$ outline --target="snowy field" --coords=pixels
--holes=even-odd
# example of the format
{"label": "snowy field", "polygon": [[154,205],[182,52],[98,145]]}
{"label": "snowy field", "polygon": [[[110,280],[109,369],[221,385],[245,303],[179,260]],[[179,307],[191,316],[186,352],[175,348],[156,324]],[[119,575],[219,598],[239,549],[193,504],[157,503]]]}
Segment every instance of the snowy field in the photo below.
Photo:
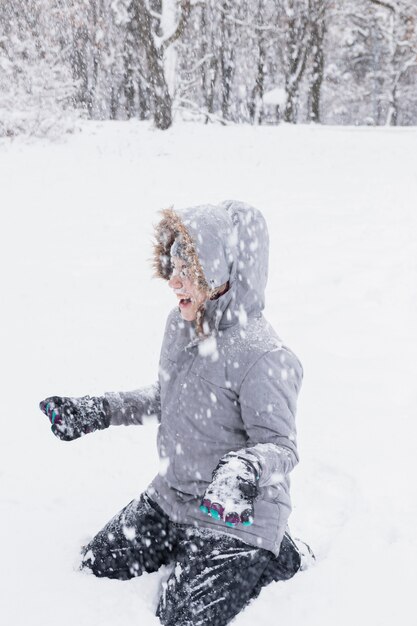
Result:
{"label": "snowy field", "polygon": [[295,127],[228,127],[179,124],[165,133],[152,130],[146,123],[87,123],[82,132],[61,143],[0,143],[2,228],[0,233],[2,302],[1,308],[2,408],[0,472],[1,500],[1,623],[13,626],[151,626],[159,623],[153,615],[164,571],[127,582],[104,580],[76,571],[79,548],[116,512],[144,489],[158,469],[154,426],[109,429],[67,444],[54,438],[37,402],[49,395],[76,396],[136,388],[154,381],[166,314],[174,303],[167,285],[150,277],[151,236],[158,210],[234,198],[254,204],[264,212],[270,229],[271,247],[266,316],[303,362],[305,375],[297,416],[301,461],[293,474],[292,532],[310,543],[317,555],[317,565],[286,583],[273,583],[234,623],[238,626],[333,626],[410,624],[415,619],[417,475],[416,447],[417,267],[417,164],[415,153],[417,130]]}

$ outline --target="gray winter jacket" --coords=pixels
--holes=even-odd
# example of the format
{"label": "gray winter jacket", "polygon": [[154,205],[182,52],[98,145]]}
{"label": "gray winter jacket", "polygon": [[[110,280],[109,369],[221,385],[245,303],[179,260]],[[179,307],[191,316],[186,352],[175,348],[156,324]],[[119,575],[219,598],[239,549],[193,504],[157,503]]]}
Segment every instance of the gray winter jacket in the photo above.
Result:
{"label": "gray winter jacket", "polygon": [[[147,491],[173,521],[217,530],[236,536],[247,543],[278,553],[291,509],[289,474],[298,461],[295,424],[296,402],[302,379],[302,367],[298,359],[282,342],[262,314],[268,269],[268,232],[263,216],[259,211],[241,202],[228,201],[218,206],[205,205],[175,212],[168,211],[158,228],[155,265],[159,275],[168,278],[170,272],[169,247],[177,234],[185,228],[194,244],[205,282],[213,288],[229,281],[230,288],[224,295],[207,303],[204,315],[205,335],[197,334],[194,323],[183,321],[177,308],[168,317],[160,357],[158,382],[150,387],[130,392],[106,393],[111,409],[111,424],[141,424],[144,416],[154,414],[159,418],[158,448],[161,461],[160,470]],[[220,458],[230,451],[239,451],[242,456],[252,453],[258,457],[261,467],[260,494],[255,503],[253,526],[231,528],[199,511],[199,505]]]}

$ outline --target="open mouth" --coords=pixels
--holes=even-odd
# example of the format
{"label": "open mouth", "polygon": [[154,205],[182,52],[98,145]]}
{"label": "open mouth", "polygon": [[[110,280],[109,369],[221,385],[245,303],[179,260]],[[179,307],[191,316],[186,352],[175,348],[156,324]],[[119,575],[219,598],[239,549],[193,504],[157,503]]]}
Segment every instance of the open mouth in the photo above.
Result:
{"label": "open mouth", "polygon": [[191,298],[181,298],[179,301],[179,307],[181,308],[185,308],[192,304],[190,303],[192,302]]}

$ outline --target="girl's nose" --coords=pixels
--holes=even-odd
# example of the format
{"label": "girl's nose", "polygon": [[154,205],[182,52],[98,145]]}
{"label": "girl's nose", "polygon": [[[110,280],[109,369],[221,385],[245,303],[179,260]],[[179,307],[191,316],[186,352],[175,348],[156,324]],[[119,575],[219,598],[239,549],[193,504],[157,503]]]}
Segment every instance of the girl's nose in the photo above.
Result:
{"label": "girl's nose", "polygon": [[177,289],[181,287],[182,286],[182,282],[178,274],[174,273],[171,277],[168,282],[168,285],[173,289]]}

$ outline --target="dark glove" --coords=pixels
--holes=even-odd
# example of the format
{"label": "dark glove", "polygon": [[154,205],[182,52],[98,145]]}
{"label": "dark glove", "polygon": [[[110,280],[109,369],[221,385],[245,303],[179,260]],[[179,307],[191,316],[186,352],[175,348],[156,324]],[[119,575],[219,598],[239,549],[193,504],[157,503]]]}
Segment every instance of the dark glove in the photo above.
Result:
{"label": "dark glove", "polygon": [[52,432],[59,438],[66,441],[73,440],[93,431],[107,428],[110,423],[110,407],[108,402],[105,398],[99,397],[90,397],[88,395],[80,398],[58,397],[59,396],[50,397],[40,402],[39,407],[50,419]]}
{"label": "dark glove", "polygon": [[214,471],[212,480],[204,495],[200,510],[214,518],[224,520],[227,526],[234,527],[240,523],[245,526],[253,524],[254,510],[253,503],[258,494],[258,487],[260,468],[257,458],[253,455],[253,461],[242,457],[235,453],[229,453],[222,458]]}

